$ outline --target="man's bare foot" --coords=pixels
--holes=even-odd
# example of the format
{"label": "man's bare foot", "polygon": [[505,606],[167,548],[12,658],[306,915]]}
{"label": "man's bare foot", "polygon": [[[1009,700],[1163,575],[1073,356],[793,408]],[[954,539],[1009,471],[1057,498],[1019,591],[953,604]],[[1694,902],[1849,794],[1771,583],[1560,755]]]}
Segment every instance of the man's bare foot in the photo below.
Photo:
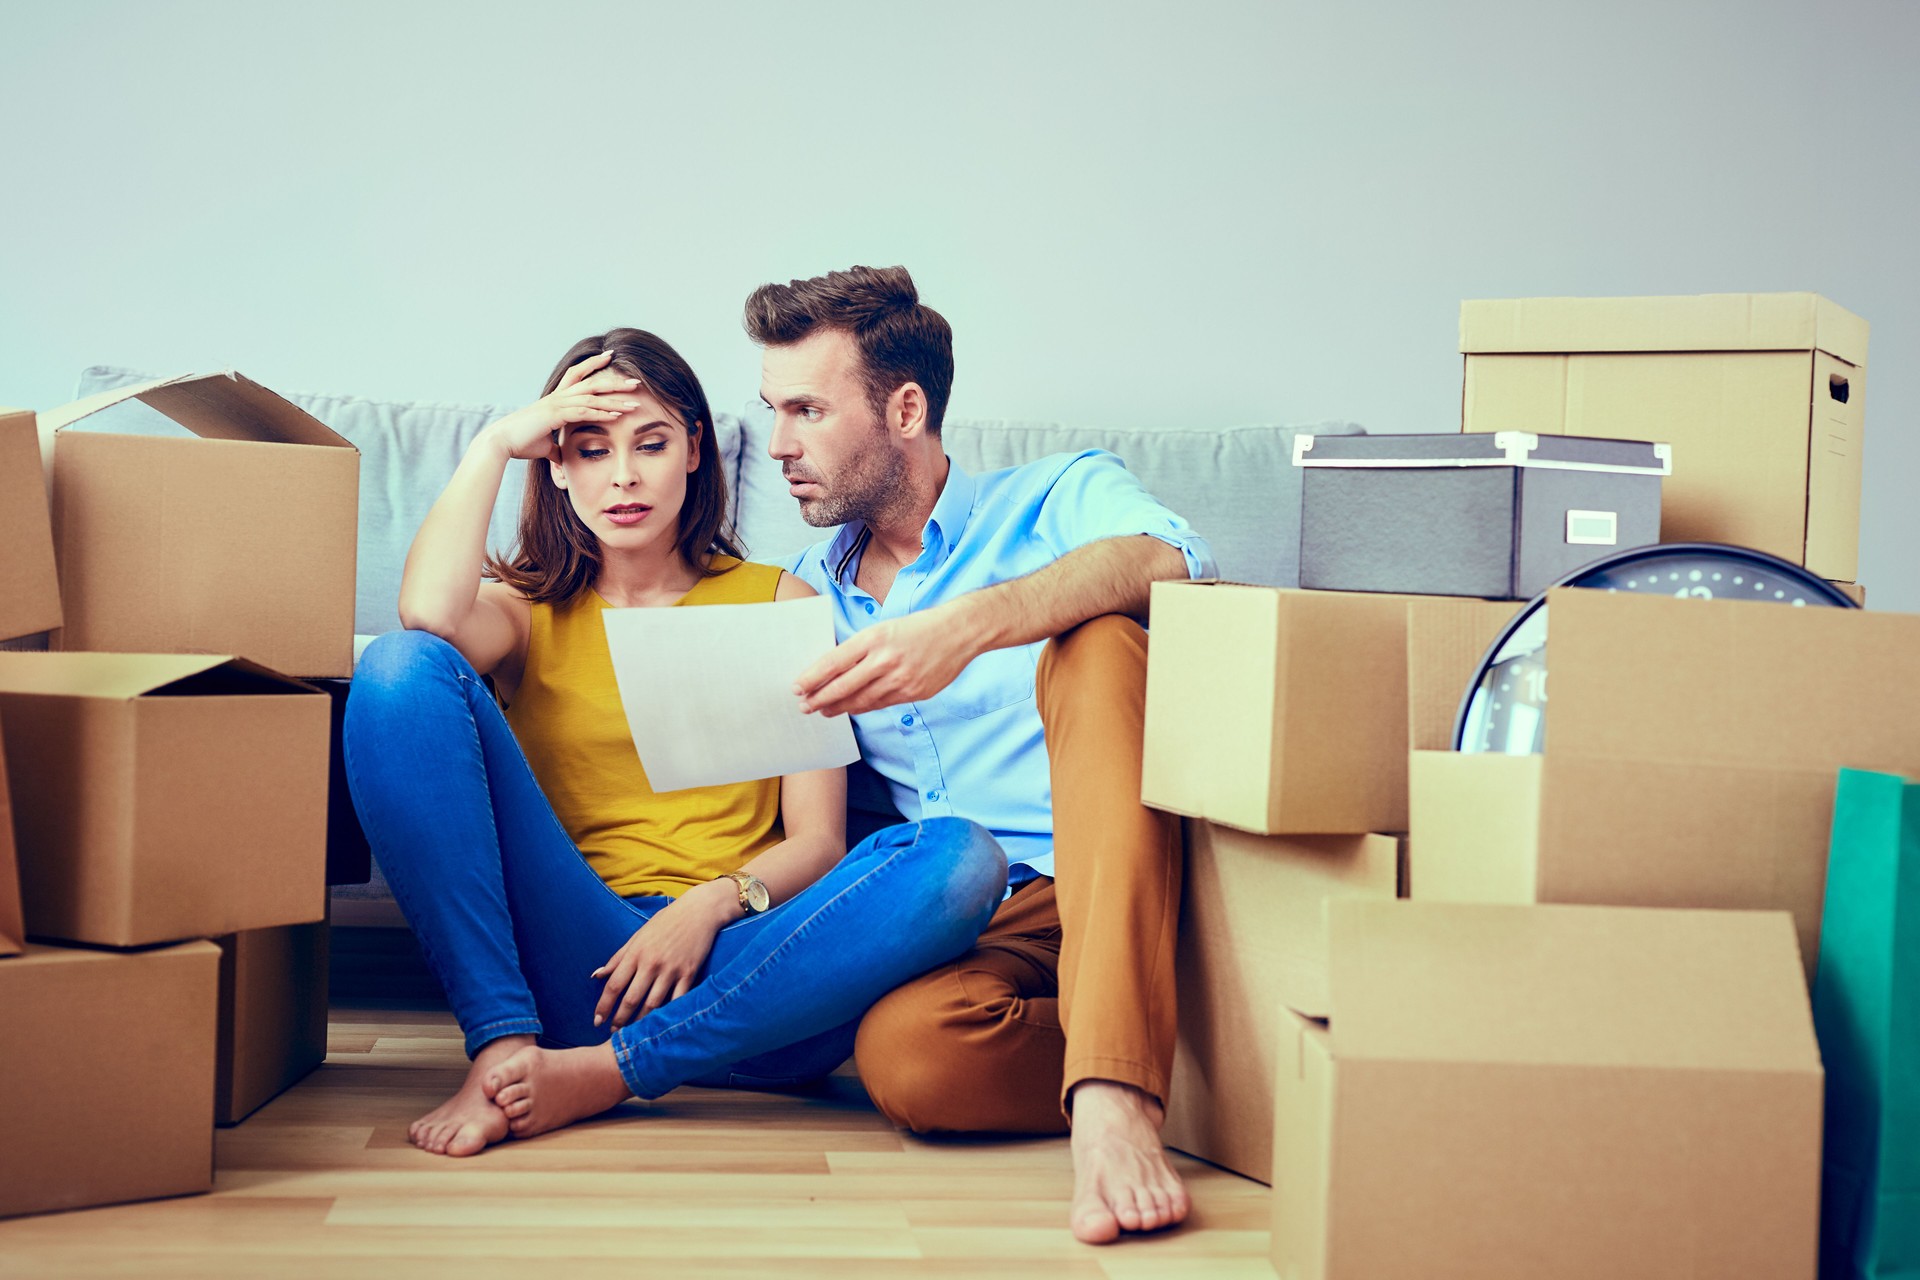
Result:
{"label": "man's bare foot", "polygon": [[433,1153],[455,1156],[470,1156],[508,1137],[509,1127],[507,1115],[489,1099],[482,1085],[487,1072],[534,1042],[532,1035],[514,1035],[496,1039],[483,1046],[473,1061],[468,1074],[459,1091],[444,1104],[412,1123],[407,1134],[413,1144]]}
{"label": "man's bare foot", "polygon": [[631,1095],[619,1071],[611,1042],[597,1046],[552,1051],[529,1045],[495,1067],[482,1078],[486,1095],[501,1110],[514,1137],[530,1137],[605,1111],[627,1100]]}
{"label": "man's bare foot", "polygon": [[1071,1096],[1071,1145],[1077,1182],[1069,1220],[1076,1239],[1089,1244],[1113,1243],[1124,1232],[1153,1231],[1182,1222],[1189,1215],[1190,1199],[1180,1179],[1169,1165],[1159,1136],[1165,1110],[1152,1098],[1137,1088],[1097,1079],[1076,1085]]}

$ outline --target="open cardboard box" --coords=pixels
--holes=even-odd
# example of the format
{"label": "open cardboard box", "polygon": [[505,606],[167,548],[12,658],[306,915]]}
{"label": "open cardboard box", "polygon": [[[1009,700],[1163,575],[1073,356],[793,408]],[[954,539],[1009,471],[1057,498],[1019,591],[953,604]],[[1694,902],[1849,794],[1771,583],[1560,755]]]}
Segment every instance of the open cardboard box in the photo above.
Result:
{"label": "open cardboard box", "polygon": [[[1430,608],[1504,622],[1519,607],[1511,602],[1273,588],[1218,582],[1165,581],[1153,585],[1142,782],[1143,804],[1260,834],[1357,834],[1405,831],[1407,824],[1408,618]],[[1463,686],[1472,668],[1469,660],[1458,676]]]}
{"label": "open cardboard box", "polygon": [[1536,902],[1785,910],[1793,913],[1807,965],[1817,956],[1832,802],[1839,767],[1920,775],[1920,616],[1562,589],[1550,593],[1550,689],[1545,753],[1529,757],[1417,749],[1411,753],[1410,898],[1429,901]]}
{"label": "open cardboard box", "polygon": [[16,1100],[0,1150],[0,1217],[202,1192],[212,1189],[214,1061],[218,949],[207,941],[127,953],[29,944],[24,954],[0,961],[0,1008],[5,1010],[5,1030],[0,1032],[0,1094]]}
{"label": "open cardboard box", "polygon": [[[302,678],[351,675],[359,454],[346,440],[273,392],[231,371],[162,380],[106,392],[40,415],[40,429],[52,443],[53,519],[65,616],[57,647],[77,651],[234,654]],[[136,398],[192,433],[187,437],[122,434],[73,429],[83,418]]]}
{"label": "open cardboard box", "polygon": [[1260,836],[1200,821],[1185,822],[1187,851],[1176,971],[1179,975],[1179,1033],[1163,1137],[1168,1145],[1262,1182],[1271,1180],[1275,1059],[1283,1006],[1322,1016],[1327,1010],[1325,903],[1347,897],[1393,899],[1401,890],[1404,842],[1396,836]]}
{"label": "open cardboard box", "polygon": [[249,662],[216,656],[73,653],[0,653],[0,724],[12,748],[6,753],[27,932],[35,937],[126,947],[320,920],[325,912],[328,703],[324,695]]}
{"label": "open cardboard box", "polygon": [[0,641],[50,630],[61,626],[62,615],[46,485],[44,477],[35,415],[28,411],[0,407],[0,546],[6,550],[0,557]]}
{"label": "open cardboard box", "polygon": [[1865,379],[1869,329],[1867,321],[1812,293],[1623,298],[1551,298],[1462,302],[1459,341],[1464,355],[1463,432],[1513,431],[1671,442],[1674,470],[1663,491],[1662,540],[1722,542],[1761,549],[1841,582],[1857,579]]}
{"label": "open cardboard box", "polygon": [[1819,1217],[1823,1076],[1791,922],[1781,913],[1351,902],[1329,905],[1333,1016],[1328,1025],[1285,1014],[1276,1113],[1273,1262],[1283,1280],[1621,1280],[1687,1280],[1704,1276],[1804,1280],[1814,1272]]}

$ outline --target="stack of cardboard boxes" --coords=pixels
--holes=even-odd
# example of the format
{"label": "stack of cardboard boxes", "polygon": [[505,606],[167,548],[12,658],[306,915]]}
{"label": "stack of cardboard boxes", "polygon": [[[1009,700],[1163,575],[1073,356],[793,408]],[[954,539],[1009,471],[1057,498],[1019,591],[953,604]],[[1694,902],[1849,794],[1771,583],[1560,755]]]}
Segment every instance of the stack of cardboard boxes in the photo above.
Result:
{"label": "stack of cardboard boxes", "polygon": [[[1483,653],[1523,602],[1166,582],[1154,592],[1143,800],[1190,819],[1181,960],[1181,1038],[1166,1133],[1172,1145],[1276,1185],[1275,1262],[1285,1276],[1812,1275],[1818,1214],[1820,1075],[1804,981],[1816,956],[1834,778],[1842,765],[1913,775],[1920,758],[1920,617],[1571,590],[1550,593],[1552,699],[1546,752],[1522,757],[1454,752],[1453,718]],[[1757,547],[1855,589],[1866,324],[1813,295],[1467,303],[1463,308],[1464,432],[1583,436],[1671,445],[1661,537]]]}
{"label": "stack of cardboard boxes", "polygon": [[[49,632],[52,652],[2,651],[0,655],[0,968],[0,1089],[21,1101],[0,1172],[0,1216],[202,1191],[211,1187],[214,1123],[236,1123],[324,1057],[330,700],[294,677],[350,675],[358,458],[351,446],[273,393],[233,373],[152,383],[84,401],[47,416],[0,410],[0,532],[10,553],[0,575],[0,641]],[[67,430],[82,417],[133,398],[188,429],[192,438]]]}

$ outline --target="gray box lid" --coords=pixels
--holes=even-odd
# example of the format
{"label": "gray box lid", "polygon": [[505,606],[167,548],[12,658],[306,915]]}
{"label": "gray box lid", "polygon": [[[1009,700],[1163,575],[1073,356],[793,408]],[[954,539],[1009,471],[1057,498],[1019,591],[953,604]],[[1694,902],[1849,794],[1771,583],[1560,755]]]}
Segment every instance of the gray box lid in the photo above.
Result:
{"label": "gray box lid", "polygon": [[1673,456],[1670,444],[1507,431],[1491,433],[1455,433],[1355,436],[1297,436],[1292,465],[1303,468],[1426,468],[1507,466],[1670,476]]}

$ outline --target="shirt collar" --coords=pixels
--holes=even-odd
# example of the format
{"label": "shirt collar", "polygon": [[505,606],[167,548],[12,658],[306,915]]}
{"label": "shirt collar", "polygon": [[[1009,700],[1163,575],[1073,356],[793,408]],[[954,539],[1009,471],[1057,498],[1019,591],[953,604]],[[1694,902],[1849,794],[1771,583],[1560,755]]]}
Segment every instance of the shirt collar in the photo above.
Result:
{"label": "shirt collar", "polygon": [[[949,456],[947,478],[922,537],[927,546],[933,545],[927,533],[936,534],[939,539],[939,558],[944,559],[958,543],[970,518],[977,486],[974,478]],[[829,545],[825,558],[827,567],[834,581],[845,587],[860,555],[871,540],[871,532],[865,522],[856,520],[844,525]]]}
{"label": "shirt collar", "polygon": [[958,544],[970,517],[976,492],[976,483],[973,477],[949,456],[949,470],[945,485],[932,513],[928,528],[939,533],[942,542],[941,559]]}

